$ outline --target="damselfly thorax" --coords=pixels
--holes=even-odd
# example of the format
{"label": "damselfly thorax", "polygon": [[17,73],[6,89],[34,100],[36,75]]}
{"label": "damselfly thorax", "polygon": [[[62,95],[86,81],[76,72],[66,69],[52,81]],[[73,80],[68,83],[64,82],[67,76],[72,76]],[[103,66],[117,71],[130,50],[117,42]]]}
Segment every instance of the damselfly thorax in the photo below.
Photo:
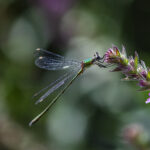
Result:
{"label": "damselfly thorax", "polygon": [[98,65],[99,67],[106,68],[106,66],[102,64],[104,61],[104,57],[105,56],[101,57],[99,55],[97,51],[96,54],[95,53],[93,58],[89,58],[82,61],[81,66],[81,67],[83,70],[93,65],[94,64]]}

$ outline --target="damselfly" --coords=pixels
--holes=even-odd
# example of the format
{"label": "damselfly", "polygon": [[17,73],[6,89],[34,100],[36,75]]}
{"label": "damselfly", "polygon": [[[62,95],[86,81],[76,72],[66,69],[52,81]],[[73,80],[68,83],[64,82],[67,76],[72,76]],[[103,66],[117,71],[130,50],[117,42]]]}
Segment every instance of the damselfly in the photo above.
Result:
{"label": "damselfly", "polygon": [[[82,61],[70,60],[64,58],[64,57],[46,50],[39,48],[37,50],[36,48],[35,57],[36,57],[35,64],[39,67],[48,70],[69,70],[68,73],[66,73],[46,87],[34,95],[34,97],[40,94],[47,89],[49,90],[37,100],[36,103],[37,104],[41,102],[56,90],[62,86],[66,83],[67,83],[65,87],[60,92],[50,103],[46,108],[29,123],[29,127],[30,126],[38,121],[51,107],[60,97],[67,89],[77,77],[83,73],[85,69],[95,64],[102,68],[106,68],[106,65],[103,65],[104,59],[105,56],[101,57],[99,55],[97,51],[95,55],[94,53],[94,57],[86,59]],[[70,78],[70,82],[69,80]]]}

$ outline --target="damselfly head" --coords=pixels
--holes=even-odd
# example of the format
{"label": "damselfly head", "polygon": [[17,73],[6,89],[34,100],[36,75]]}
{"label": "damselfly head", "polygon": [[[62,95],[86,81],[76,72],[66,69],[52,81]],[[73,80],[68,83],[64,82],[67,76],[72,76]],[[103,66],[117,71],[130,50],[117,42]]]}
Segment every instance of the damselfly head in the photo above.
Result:
{"label": "damselfly head", "polygon": [[100,57],[99,53],[97,51],[94,55],[94,60],[99,62],[100,60],[100,63],[102,59],[103,61],[103,57]]}
{"label": "damselfly head", "polygon": [[104,64],[103,66],[105,55],[101,57],[100,56],[98,52],[97,51],[94,55],[94,63],[100,67],[102,68],[106,68],[106,66]]}

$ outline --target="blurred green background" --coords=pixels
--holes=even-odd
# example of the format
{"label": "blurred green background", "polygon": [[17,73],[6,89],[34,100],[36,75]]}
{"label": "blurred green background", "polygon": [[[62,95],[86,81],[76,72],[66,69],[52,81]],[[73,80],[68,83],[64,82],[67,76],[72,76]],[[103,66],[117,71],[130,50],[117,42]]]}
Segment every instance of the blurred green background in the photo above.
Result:
{"label": "blurred green background", "polygon": [[37,124],[30,128],[28,124],[30,120],[43,110],[52,98],[51,95],[46,101],[39,105],[34,105],[36,99],[32,99],[32,95],[64,73],[63,71],[46,71],[35,66],[33,54],[36,48],[40,47],[65,56],[71,58],[82,60],[92,56],[97,51],[102,55],[114,44],[120,48],[123,44],[126,48],[128,55],[133,55],[135,50],[139,53],[140,59],[145,61],[149,67],[150,61],[149,57],[150,43],[150,1],[148,0],[86,0],[0,0],[0,97],[0,150],[97,150],[150,150],[150,105],[145,103],[148,92],[137,92],[138,87],[136,82],[124,82],[120,80],[123,76],[119,73],[113,73],[106,69],[101,69],[96,66],[89,69],[79,78],[59,100],[53,107]]}

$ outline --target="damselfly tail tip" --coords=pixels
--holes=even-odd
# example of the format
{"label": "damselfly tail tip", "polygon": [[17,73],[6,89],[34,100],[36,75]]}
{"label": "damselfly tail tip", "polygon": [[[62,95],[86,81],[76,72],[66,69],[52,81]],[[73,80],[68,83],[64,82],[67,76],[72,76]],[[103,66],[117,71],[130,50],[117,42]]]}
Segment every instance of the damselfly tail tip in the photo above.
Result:
{"label": "damselfly tail tip", "polygon": [[38,116],[36,117],[32,120],[29,122],[29,127],[30,127],[37,122],[40,118]]}
{"label": "damselfly tail tip", "polygon": [[30,127],[34,124],[42,117],[43,113],[40,113],[40,114],[36,116],[33,120],[30,121],[29,126]]}
{"label": "damselfly tail tip", "polygon": [[29,127],[31,127],[33,123],[33,121],[30,121],[29,123]]}

